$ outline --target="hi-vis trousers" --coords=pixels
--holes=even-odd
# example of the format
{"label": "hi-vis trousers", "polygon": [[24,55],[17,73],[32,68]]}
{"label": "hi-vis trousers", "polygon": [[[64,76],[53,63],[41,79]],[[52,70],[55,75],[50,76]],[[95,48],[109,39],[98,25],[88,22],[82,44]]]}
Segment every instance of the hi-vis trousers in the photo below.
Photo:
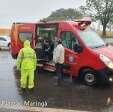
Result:
{"label": "hi-vis trousers", "polygon": [[[28,89],[30,89],[34,88],[34,70],[30,69],[31,70],[27,69],[21,69],[21,75],[20,84],[21,88],[27,88],[28,86]],[[29,85],[27,85],[27,84],[28,84]]]}

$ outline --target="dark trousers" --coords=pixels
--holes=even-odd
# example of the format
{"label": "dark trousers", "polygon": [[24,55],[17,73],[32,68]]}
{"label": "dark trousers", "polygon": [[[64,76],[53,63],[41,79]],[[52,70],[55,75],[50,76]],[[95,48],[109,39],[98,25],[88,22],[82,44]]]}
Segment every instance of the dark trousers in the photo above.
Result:
{"label": "dark trousers", "polygon": [[56,65],[55,63],[56,70],[56,74],[58,78],[57,83],[59,84],[63,79],[63,74],[64,76],[63,71],[63,64],[61,64],[57,63]]}

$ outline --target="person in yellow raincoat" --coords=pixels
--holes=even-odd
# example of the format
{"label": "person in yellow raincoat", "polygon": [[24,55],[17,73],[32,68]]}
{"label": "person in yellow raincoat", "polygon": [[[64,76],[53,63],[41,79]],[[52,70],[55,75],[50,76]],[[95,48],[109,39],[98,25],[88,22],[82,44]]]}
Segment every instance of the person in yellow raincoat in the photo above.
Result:
{"label": "person in yellow raincoat", "polygon": [[[36,70],[36,66],[37,62],[36,55],[35,51],[31,48],[30,43],[29,39],[28,41],[27,39],[24,43],[24,48],[21,49],[18,55],[17,60],[17,64],[16,62],[17,66],[17,69],[21,71],[21,73],[20,86],[23,90],[24,89],[28,87],[28,89],[33,89],[34,87],[34,71]],[[28,86],[27,84],[28,81]]]}

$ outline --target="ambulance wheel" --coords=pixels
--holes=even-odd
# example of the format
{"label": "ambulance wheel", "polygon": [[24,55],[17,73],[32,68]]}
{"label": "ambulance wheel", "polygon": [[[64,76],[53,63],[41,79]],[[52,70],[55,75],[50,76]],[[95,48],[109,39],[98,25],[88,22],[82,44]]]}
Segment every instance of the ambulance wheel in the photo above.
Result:
{"label": "ambulance wheel", "polygon": [[11,53],[13,59],[17,59],[17,55],[15,55]]}
{"label": "ambulance wheel", "polygon": [[9,50],[11,48],[11,44],[9,42],[8,46]]}
{"label": "ambulance wheel", "polygon": [[9,42],[8,47],[11,48],[11,44]]}
{"label": "ambulance wheel", "polygon": [[97,82],[97,76],[96,71],[95,71],[91,69],[84,69],[84,71],[83,69],[81,73],[82,77],[82,80],[85,84],[89,86],[93,86],[97,85],[98,80]]}

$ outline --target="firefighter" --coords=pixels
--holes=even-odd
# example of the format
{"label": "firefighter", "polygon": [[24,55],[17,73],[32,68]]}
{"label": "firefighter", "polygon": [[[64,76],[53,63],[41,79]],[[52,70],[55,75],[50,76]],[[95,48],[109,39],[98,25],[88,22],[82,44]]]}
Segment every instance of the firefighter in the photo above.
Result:
{"label": "firefighter", "polygon": [[57,79],[57,83],[54,84],[58,86],[61,85],[61,81],[63,80],[63,70],[64,60],[64,56],[65,52],[64,48],[62,44],[62,42],[59,38],[57,41],[58,45],[57,46],[54,50],[53,55],[53,60],[55,64],[56,70],[56,74],[58,78]]}
{"label": "firefighter", "polygon": [[[24,43],[24,48],[21,49],[18,55],[17,60],[17,69],[21,71],[20,86],[24,91],[27,87],[29,88],[27,89],[33,89],[34,87],[34,71],[36,70],[36,66],[37,62],[35,51],[31,48],[30,43],[29,39],[28,41],[27,39]],[[27,85],[27,81],[28,82],[28,86]],[[28,81],[27,80],[28,78]]]}

